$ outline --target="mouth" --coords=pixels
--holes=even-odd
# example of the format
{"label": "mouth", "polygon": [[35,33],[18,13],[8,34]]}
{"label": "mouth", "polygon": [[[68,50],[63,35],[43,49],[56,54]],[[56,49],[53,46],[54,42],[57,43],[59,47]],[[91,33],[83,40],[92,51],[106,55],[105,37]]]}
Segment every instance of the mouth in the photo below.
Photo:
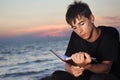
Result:
{"label": "mouth", "polygon": [[85,37],[86,33],[82,34],[80,35],[83,39]]}

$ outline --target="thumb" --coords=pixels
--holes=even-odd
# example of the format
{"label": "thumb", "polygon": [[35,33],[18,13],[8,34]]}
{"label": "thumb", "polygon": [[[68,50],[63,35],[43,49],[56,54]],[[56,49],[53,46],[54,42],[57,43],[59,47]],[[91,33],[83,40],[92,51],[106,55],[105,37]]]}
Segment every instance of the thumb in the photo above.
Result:
{"label": "thumb", "polygon": [[86,58],[85,60],[87,60],[84,62],[89,63],[93,60],[91,60],[91,56],[87,53],[84,54]]}

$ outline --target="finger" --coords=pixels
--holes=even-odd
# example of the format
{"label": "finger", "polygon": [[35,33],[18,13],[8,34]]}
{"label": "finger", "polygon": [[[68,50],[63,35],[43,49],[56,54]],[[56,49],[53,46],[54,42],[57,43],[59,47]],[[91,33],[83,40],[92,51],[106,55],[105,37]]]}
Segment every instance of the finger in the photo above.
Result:
{"label": "finger", "polygon": [[77,72],[73,74],[76,78],[77,77],[83,74],[83,72]]}
{"label": "finger", "polygon": [[80,54],[80,62],[83,63],[84,63],[85,58],[84,57],[84,53],[82,51]]}
{"label": "finger", "polygon": [[86,58],[86,63],[90,63],[91,61],[91,56],[88,54],[86,53],[84,54]]}
{"label": "finger", "polygon": [[79,59],[79,53],[76,53],[72,55],[71,58],[75,63],[78,63]]}
{"label": "finger", "polygon": [[72,55],[71,58],[74,62],[77,56],[75,55],[78,53],[76,53]]}

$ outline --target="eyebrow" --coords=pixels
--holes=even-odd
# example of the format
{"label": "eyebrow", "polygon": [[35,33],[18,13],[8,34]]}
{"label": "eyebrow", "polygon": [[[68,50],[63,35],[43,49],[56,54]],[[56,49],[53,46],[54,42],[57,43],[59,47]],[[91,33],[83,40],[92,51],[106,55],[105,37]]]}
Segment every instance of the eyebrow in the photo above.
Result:
{"label": "eyebrow", "polygon": [[81,23],[86,21],[87,20],[83,20],[77,23],[77,24]]}
{"label": "eyebrow", "polygon": [[[77,23],[78,24],[79,24],[86,21],[87,20],[82,20]],[[77,27],[75,26],[71,26],[71,28]]]}
{"label": "eyebrow", "polygon": [[76,26],[72,26],[72,29],[76,29],[77,27]]}
{"label": "eyebrow", "polygon": [[73,28],[76,26],[71,26]]}

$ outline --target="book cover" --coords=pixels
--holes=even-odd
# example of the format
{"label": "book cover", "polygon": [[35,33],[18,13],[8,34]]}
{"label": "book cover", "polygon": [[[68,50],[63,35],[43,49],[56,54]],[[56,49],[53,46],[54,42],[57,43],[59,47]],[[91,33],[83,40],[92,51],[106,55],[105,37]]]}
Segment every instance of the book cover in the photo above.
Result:
{"label": "book cover", "polygon": [[[64,62],[65,62],[72,65],[77,66],[76,62],[75,64],[74,61],[70,58],[72,57],[69,57],[63,54],[58,53],[51,49],[50,51],[55,55],[61,60]],[[96,58],[92,57],[92,62],[90,63],[97,63]]]}
{"label": "book cover", "polygon": [[52,50],[50,50],[53,54],[57,56],[58,58],[64,62],[68,63],[69,64],[77,66],[77,64],[73,62],[73,60],[69,57],[65,55],[61,54],[58,53]]}

